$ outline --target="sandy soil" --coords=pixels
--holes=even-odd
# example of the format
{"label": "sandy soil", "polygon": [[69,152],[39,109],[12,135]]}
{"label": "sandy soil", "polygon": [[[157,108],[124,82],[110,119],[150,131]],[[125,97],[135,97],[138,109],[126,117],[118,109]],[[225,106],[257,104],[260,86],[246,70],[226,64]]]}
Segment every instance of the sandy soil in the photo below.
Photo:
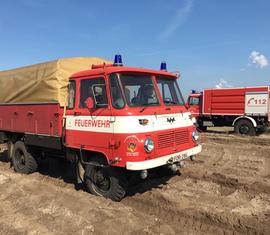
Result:
{"label": "sandy soil", "polygon": [[254,137],[244,137],[232,135],[230,129],[218,128],[211,128],[204,137],[206,142],[203,147],[203,151],[197,158],[195,162],[188,161],[185,168],[181,170],[181,174],[171,177],[165,177],[161,178],[153,177],[131,188],[127,197],[118,203],[86,193],[83,189],[78,190],[74,189],[74,178],[69,163],[55,161],[41,165],[40,171],[31,175],[21,175],[13,172],[8,163],[0,160],[0,228],[1,234],[83,234],[222,234],[269,234],[270,228],[270,133]]}

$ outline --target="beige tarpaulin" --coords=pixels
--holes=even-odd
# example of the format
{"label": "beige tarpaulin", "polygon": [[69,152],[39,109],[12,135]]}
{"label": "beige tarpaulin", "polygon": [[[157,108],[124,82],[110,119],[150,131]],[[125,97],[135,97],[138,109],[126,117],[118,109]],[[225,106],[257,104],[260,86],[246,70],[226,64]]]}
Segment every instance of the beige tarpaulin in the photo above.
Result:
{"label": "beige tarpaulin", "polygon": [[59,102],[62,107],[66,104],[69,77],[73,74],[77,72],[91,69],[92,64],[96,64],[111,63],[111,61],[93,57],[81,57],[79,58],[67,58],[39,64],[6,71],[0,72],[0,103],[15,103],[48,102]]}

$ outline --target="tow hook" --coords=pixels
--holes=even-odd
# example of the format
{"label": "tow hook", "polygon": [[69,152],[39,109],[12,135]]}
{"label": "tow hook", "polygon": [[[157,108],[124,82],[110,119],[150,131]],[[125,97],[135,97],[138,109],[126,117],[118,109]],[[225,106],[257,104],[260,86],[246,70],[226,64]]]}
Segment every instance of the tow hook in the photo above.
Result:
{"label": "tow hook", "polygon": [[180,166],[178,164],[174,163],[175,164],[168,165],[168,168],[173,172],[177,172],[179,170]]}

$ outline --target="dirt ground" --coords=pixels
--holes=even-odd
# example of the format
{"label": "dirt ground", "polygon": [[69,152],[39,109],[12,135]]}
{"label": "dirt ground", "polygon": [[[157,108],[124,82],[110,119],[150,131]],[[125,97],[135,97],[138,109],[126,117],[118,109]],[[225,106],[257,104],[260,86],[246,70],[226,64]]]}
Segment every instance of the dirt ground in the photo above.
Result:
{"label": "dirt ground", "polygon": [[181,169],[181,174],[171,177],[165,177],[161,178],[153,177],[129,189],[128,196],[119,203],[106,199],[90,195],[82,189],[76,190],[74,186],[74,178],[69,164],[62,162],[52,162],[41,165],[40,171],[31,175],[21,175],[13,172],[8,163],[0,160],[0,227],[1,235],[22,234],[79,234],[83,235],[90,234],[270,234],[270,132],[254,137],[243,137],[232,134],[229,129],[219,128],[211,128],[204,138],[205,142],[202,152],[195,162],[188,161],[185,168]]}

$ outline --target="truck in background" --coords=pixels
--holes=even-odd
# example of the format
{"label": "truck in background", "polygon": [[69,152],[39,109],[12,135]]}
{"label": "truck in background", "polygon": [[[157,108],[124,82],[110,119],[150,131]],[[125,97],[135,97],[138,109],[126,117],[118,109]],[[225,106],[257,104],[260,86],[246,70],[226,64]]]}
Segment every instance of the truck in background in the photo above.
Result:
{"label": "truck in background", "polygon": [[201,92],[192,91],[187,100],[187,107],[196,119],[196,122],[200,130],[205,131],[208,126],[234,126],[234,132],[238,134],[255,135],[259,131],[265,130],[270,121],[270,90],[269,86],[261,86],[259,87],[231,88],[211,89],[206,89]]}
{"label": "truck in background", "polygon": [[128,185],[128,175],[136,171],[141,178],[147,178],[148,170],[165,167],[173,171],[178,170],[183,164],[183,160],[192,159],[201,151],[201,146],[198,142],[199,135],[193,123],[191,114],[187,111],[183,97],[177,84],[177,75],[166,71],[164,62],[160,70],[154,70],[122,66],[122,58],[117,54],[114,64],[98,58],[88,59],[65,59],[26,67],[13,70],[0,72],[0,146],[0,152],[6,150],[16,172],[28,174],[38,170],[38,157],[61,157],[77,163],[77,181],[85,183],[88,191],[93,194],[110,198],[117,201],[121,200],[125,196]]}

